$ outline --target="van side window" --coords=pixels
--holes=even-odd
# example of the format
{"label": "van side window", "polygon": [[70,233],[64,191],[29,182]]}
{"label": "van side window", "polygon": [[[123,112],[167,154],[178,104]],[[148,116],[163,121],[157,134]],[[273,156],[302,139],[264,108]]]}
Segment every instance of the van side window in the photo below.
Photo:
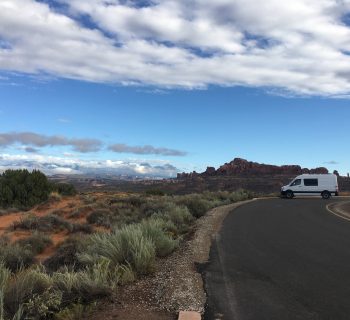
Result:
{"label": "van side window", "polygon": [[304,185],[307,186],[318,186],[318,179],[304,179]]}
{"label": "van side window", "polygon": [[300,185],[301,183],[301,179],[297,179],[290,185],[293,186]]}

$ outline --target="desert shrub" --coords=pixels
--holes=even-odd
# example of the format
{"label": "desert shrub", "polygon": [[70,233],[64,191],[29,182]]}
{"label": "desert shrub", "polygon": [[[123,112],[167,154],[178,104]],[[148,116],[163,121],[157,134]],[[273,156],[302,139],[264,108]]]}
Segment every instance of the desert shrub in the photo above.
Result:
{"label": "desert shrub", "polygon": [[163,220],[159,219],[148,219],[150,220],[145,220],[141,222],[140,226],[142,234],[153,242],[156,251],[156,255],[160,257],[164,257],[170,254],[176,249],[178,245],[178,241],[173,239],[170,235],[166,233],[167,225]]}
{"label": "desert shrub", "polygon": [[61,271],[53,273],[52,277],[54,289],[62,292],[62,306],[67,306],[72,303],[82,302],[85,303],[90,303],[100,298],[106,297],[111,295],[117,283],[117,274],[116,270],[110,269],[109,262],[104,262],[98,263],[78,272],[72,271],[67,268]]}
{"label": "desert shrub", "polygon": [[139,225],[130,225],[122,228],[111,233],[97,233],[90,236],[88,245],[85,252],[78,255],[81,262],[86,263],[91,263],[98,261],[102,258],[108,258],[115,266],[123,264],[129,263],[136,272],[140,274],[146,274],[153,271],[154,267],[156,252],[153,241],[144,235]]}
{"label": "desert shrub", "polygon": [[139,196],[135,195],[131,195],[131,196],[125,198],[121,198],[119,201],[122,203],[126,203],[132,205],[130,206],[139,207],[146,201]]}
{"label": "desert shrub", "polygon": [[0,319],[3,320],[5,311],[4,308],[5,308],[4,303],[5,292],[11,275],[11,271],[7,268],[3,262],[1,262],[0,265]]}
{"label": "desert shrub", "polygon": [[146,191],[145,194],[147,195],[162,196],[166,195],[166,194],[163,190],[157,189],[150,189]]}
{"label": "desert shrub", "polygon": [[111,211],[104,209],[99,209],[101,210],[96,210],[90,213],[87,218],[87,222],[91,224],[95,224],[103,226],[110,227],[111,223]]}
{"label": "desert shrub", "polygon": [[186,206],[189,210],[192,215],[196,218],[198,218],[202,216],[211,208],[212,208],[210,201],[206,200],[199,195],[197,194],[192,194],[194,195],[189,195],[181,197],[177,200],[178,204]]}
{"label": "desert shrub", "polygon": [[33,254],[38,254],[43,252],[45,248],[53,244],[52,240],[51,240],[50,236],[47,235],[42,233],[36,232],[35,231],[32,235],[26,238],[20,239],[15,242],[21,246],[21,247],[25,247],[31,250]]}
{"label": "desert shrub", "polygon": [[62,230],[66,230],[70,231],[72,229],[72,225],[67,221],[61,217],[53,214],[48,214],[50,215],[39,217],[32,215],[27,215],[26,217],[22,218],[18,221],[14,222],[13,227],[14,230],[18,229],[31,230],[36,230],[46,232],[44,231]]}
{"label": "desert shrub", "polygon": [[188,208],[185,206],[178,206],[173,203],[168,206],[167,206],[163,212],[159,212],[158,215],[161,214],[163,220],[169,220],[176,227],[175,232],[176,230],[176,234],[182,234],[187,233],[194,219]]}
{"label": "desert shrub", "polygon": [[34,263],[34,259],[35,253],[28,247],[24,247],[17,243],[13,244],[7,243],[0,247],[0,258],[4,265],[12,271],[14,272],[20,269],[20,268],[29,266]]}
{"label": "desert shrub", "polygon": [[171,198],[167,197],[163,197],[160,199],[153,199],[146,202],[142,205],[140,209],[142,213],[143,217],[149,217],[158,212],[163,212],[167,211],[169,207],[173,205],[173,202]]}
{"label": "desert shrub", "polygon": [[118,266],[119,284],[124,285],[134,282],[136,279],[136,275],[132,267],[129,263],[121,265]]}
{"label": "desert shrub", "polygon": [[130,204],[130,203],[121,202],[119,203],[115,203],[110,206],[111,215],[109,216],[109,220],[110,226],[116,226],[121,227],[130,224],[139,222],[143,217],[142,213],[139,207],[135,207],[131,205]]}
{"label": "desert shrub", "polygon": [[93,227],[90,225],[86,223],[73,223],[72,225],[71,223],[70,232],[73,233],[77,233],[79,232],[88,234],[93,233]]}
{"label": "desert shrub", "polygon": [[64,266],[68,266],[73,268],[76,270],[80,269],[85,266],[80,263],[77,257],[77,252],[84,252],[86,245],[86,237],[79,236],[71,236],[58,246],[58,247],[53,255],[44,261],[44,264],[47,269],[51,271],[55,271]]}
{"label": "desert shrub", "polygon": [[45,291],[40,294],[33,294],[27,302],[23,304],[23,312],[26,319],[45,319],[52,318],[55,313],[59,311],[61,305],[62,299],[62,293],[59,291],[52,290],[52,288],[48,288],[50,289]]}
{"label": "desert shrub", "polygon": [[85,305],[80,303],[75,303],[57,313],[54,318],[56,320],[84,320],[89,316],[91,315],[96,306],[96,304],[94,303],[89,305]]}
{"label": "desert shrub", "polygon": [[[21,270],[17,273],[11,277],[10,281],[9,281],[5,291],[5,297],[4,301],[6,313],[11,316],[15,314],[19,308],[29,302],[33,297],[41,295],[45,292],[49,290],[52,284],[51,278],[38,267],[31,269]],[[26,312],[24,307],[24,312]]]}
{"label": "desert shrub", "polygon": [[89,194],[85,194],[81,196],[81,198],[82,202],[86,205],[90,205],[95,203],[95,201],[94,197]]}
{"label": "desert shrub", "polygon": [[230,196],[230,198],[231,202],[235,202],[245,200],[250,199],[254,197],[254,195],[251,191],[243,190],[245,189],[240,189],[236,191],[231,193]]}
{"label": "desert shrub", "polygon": [[77,192],[74,186],[70,184],[66,183],[52,183],[51,186],[51,190],[58,193],[59,194],[65,196],[72,196],[77,194]]}

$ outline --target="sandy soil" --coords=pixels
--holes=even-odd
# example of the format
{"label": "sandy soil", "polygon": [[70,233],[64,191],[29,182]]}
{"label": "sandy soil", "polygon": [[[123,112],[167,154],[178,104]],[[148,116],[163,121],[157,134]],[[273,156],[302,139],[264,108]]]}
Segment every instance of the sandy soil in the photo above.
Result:
{"label": "sandy soil", "polygon": [[[39,205],[35,207],[31,210],[27,212],[19,212],[11,213],[7,215],[0,216],[0,236],[4,235],[9,238],[11,242],[30,236],[32,232],[30,231],[14,230],[16,231],[10,230],[13,223],[18,221],[22,218],[29,213],[40,217],[48,214],[55,210],[62,210],[64,216],[67,215],[78,207],[82,205],[81,201],[77,195],[73,197],[65,197],[58,201],[49,201],[45,203]],[[50,236],[53,242],[53,245],[45,249],[43,253],[37,256],[38,260],[41,262],[54,253],[56,246],[63,241],[69,236],[67,232],[51,233]],[[66,219],[73,222],[80,223],[86,223],[86,216],[78,219]]]}

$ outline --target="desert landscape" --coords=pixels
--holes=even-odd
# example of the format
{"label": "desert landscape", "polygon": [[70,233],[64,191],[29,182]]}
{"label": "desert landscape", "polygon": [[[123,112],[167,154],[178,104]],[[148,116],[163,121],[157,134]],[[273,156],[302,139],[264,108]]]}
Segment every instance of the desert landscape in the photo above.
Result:
{"label": "desert landscape", "polygon": [[[192,237],[196,220],[203,216],[212,208],[252,198],[254,193],[240,189],[233,192],[223,191],[171,196],[149,191],[145,193],[100,192],[78,193],[69,184],[51,184],[41,172],[31,173],[25,170],[15,171],[7,170],[0,177],[3,208],[0,212],[1,268],[2,279],[0,291],[1,295],[1,313],[7,318],[13,317],[43,319],[53,318],[60,319],[76,319],[79,315],[85,319],[90,313],[96,315],[99,305],[109,306],[108,301],[113,300],[112,309],[116,313],[122,314],[126,309],[116,307],[116,303],[131,303],[136,291],[128,288],[136,281],[144,281],[142,290],[137,289],[139,300],[145,301],[153,273],[163,273],[166,263],[169,272],[176,270],[164,260],[174,252],[181,252]],[[172,299],[173,306],[166,302],[162,305],[156,300],[151,301],[149,306],[132,306],[133,310],[143,309],[150,314],[149,319],[162,315],[170,319],[177,315],[182,304],[173,302],[179,299]],[[32,196],[42,191],[41,197],[36,199],[37,205],[22,205],[23,209],[13,208],[13,204],[19,205],[18,194],[18,186],[22,186],[20,196],[32,203]],[[163,286],[170,286],[172,282],[163,277],[163,282],[153,283],[154,292],[160,292]],[[133,319],[132,313],[128,311],[129,315],[124,315],[122,319]],[[12,203],[4,196],[9,195],[9,189],[12,196]],[[186,270],[192,270],[193,265],[190,260]],[[203,304],[197,308],[203,312]],[[22,184],[14,183],[21,180]],[[43,186],[49,190],[42,190]]]}
{"label": "desert landscape", "polygon": [[350,0],[301,0],[287,1],[265,0],[0,0],[0,320],[346,320],[350,318],[350,279],[348,275],[350,238],[350,153],[347,147],[350,140]]}

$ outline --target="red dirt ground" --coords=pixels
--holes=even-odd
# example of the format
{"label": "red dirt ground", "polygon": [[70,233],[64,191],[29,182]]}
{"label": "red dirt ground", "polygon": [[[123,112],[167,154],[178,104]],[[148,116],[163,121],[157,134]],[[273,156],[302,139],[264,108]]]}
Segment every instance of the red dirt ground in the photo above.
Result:
{"label": "red dirt ground", "polygon": [[[68,217],[72,212],[78,208],[84,205],[80,197],[78,196],[74,196],[70,197],[65,197],[60,200],[50,200],[33,208],[27,212],[26,211],[11,213],[7,215],[0,216],[0,236],[6,236],[11,242],[31,236],[32,231],[17,230],[15,231],[11,230],[11,226],[29,213],[39,217],[47,215],[56,210],[62,211],[61,216],[70,222],[79,223],[86,223],[86,216],[93,210],[88,208],[84,209],[80,216],[76,218]],[[69,235],[67,232],[49,233],[54,244],[44,250],[45,251],[37,256],[39,262],[43,261],[54,253],[57,246],[66,239]],[[95,227],[96,230],[101,231],[106,231],[106,228]],[[105,195],[101,193],[102,194],[93,194],[96,196],[102,197]]]}

